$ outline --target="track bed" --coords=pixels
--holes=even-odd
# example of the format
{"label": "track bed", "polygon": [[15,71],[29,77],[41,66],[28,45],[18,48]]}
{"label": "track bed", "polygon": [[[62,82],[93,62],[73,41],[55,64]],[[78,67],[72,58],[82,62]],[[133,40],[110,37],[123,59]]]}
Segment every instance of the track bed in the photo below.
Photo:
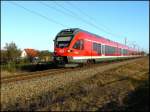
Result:
{"label": "track bed", "polygon": [[148,58],[141,58],[139,59],[130,60],[122,62],[115,63],[103,66],[97,66],[86,69],[81,69],[76,71],[61,73],[58,75],[54,75],[32,80],[16,82],[6,84],[2,84],[1,91],[1,104],[2,110],[67,110],[65,109],[72,110],[96,110],[103,107],[106,104],[112,100],[119,101],[121,104],[121,99],[119,100],[120,96],[122,98],[128,94],[128,92],[134,90],[134,85],[130,81],[131,79],[138,80],[145,78],[147,76],[149,67]]}

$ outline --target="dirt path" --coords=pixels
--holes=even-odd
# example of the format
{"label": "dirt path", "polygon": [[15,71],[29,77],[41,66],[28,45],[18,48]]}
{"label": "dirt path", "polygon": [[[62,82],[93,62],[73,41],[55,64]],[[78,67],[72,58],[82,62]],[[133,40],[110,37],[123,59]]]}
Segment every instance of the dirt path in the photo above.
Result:
{"label": "dirt path", "polygon": [[[61,73],[59,75],[40,78],[41,79],[37,79],[30,81],[22,81],[22,82],[6,84],[2,85],[1,90],[1,96],[2,110],[18,110],[16,109],[23,110],[35,110],[44,106],[44,108],[48,104],[53,101],[58,102],[54,100],[58,99],[57,98],[58,95],[61,100],[63,96],[64,97],[65,97],[64,94],[68,95],[70,98],[70,95],[68,91],[67,93],[65,92],[69,90],[65,90],[66,86],[73,87],[77,87],[72,85],[73,84],[77,82],[82,82],[82,80],[84,80],[88,79],[88,86],[85,86],[83,87],[94,88],[94,86],[90,79],[91,78],[97,74],[99,73],[101,77],[101,78],[98,79],[101,80],[99,84],[100,85],[105,83],[108,81],[105,76],[107,75],[105,75],[100,74],[111,69],[113,69],[130,64],[131,64],[138,61],[143,61],[143,59],[133,59],[135,60],[131,60],[114,64],[98,67],[86,70],[81,70],[77,72]],[[124,77],[116,77],[115,79],[113,78],[112,82],[116,80],[124,79]],[[112,79],[113,76],[111,74],[110,77],[107,77],[108,79]],[[60,93],[59,90],[62,90]],[[79,93],[73,92],[77,94]],[[54,110],[56,109],[55,107]]]}

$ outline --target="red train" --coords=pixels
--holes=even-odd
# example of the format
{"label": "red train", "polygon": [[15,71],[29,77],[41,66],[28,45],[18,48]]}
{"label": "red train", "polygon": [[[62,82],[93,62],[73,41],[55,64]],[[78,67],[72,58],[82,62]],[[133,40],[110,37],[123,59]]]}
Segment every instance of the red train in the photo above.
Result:
{"label": "red train", "polygon": [[100,61],[106,59],[118,58],[131,57],[139,55],[139,53],[134,49],[124,45],[110,40],[92,33],[82,30],[78,28],[74,28],[70,29],[65,29],[59,32],[56,37],[54,41],[54,61],[60,63],[67,63],[78,62],[82,63],[87,62],[93,62]]}

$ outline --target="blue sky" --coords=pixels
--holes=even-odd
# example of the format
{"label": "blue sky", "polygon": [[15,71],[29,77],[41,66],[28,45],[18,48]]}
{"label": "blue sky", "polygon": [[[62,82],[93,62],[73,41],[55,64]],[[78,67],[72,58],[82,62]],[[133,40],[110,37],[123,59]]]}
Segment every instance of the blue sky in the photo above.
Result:
{"label": "blue sky", "polygon": [[[142,50],[142,48],[147,51],[149,50],[149,10],[148,1],[133,1],[135,2],[129,1],[99,1],[58,1],[60,2],[46,1],[42,2],[36,1],[13,1],[11,2],[7,1],[3,1],[1,5],[1,47],[3,48],[5,45],[5,43],[15,42],[19,48],[23,49],[26,48],[32,48],[40,50],[48,50],[53,51],[53,41],[56,35],[60,30],[65,29],[69,27],[74,28],[80,28],[99,35],[103,36],[108,39],[122,43],[124,43],[124,38],[127,37],[127,44],[132,45],[133,43],[138,45]],[[19,6],[14,4],[15,3],[19,4]],[[19,7],[20,5],[24,7],[24,8]],[[64,8],[61,7],[66,7]],[[91,24],[88,23],[93,23]]]}

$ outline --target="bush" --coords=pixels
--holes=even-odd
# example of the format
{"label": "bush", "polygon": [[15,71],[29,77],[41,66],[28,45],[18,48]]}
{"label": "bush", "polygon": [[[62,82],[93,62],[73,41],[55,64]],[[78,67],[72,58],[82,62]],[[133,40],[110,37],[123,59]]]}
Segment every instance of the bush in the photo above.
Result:
{"label": "bush", "polygon": [[1,69],[4,70],[8,71],[9,72],[15,72],[16,70],[16,64],[13,62],[12,62],[5,64],[1,65]]}

